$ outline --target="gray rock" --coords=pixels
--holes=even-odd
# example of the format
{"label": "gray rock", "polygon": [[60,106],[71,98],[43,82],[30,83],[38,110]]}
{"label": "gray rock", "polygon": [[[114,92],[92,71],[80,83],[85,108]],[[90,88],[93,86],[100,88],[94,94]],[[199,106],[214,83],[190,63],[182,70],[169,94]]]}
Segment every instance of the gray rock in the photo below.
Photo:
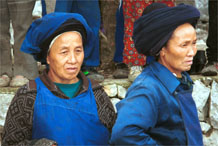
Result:
{"label": "gray rock", "polygon": [[208,87],[211,86],[211,85],[213,81],[214,80],[210,77],[204,77],[206,78],[202,78],[202,81],[204,85]]}
{"label": "gray rock", "polygon": [[207,47],[206,43],[202,40],[198,40],[196,44],[196,46],[198,50],[202,50],[205,51]]}
{"label": "gray rock", "polygon": [[218,130],[212,130],[214,131],[210,134],[212,135],[206,136],[204,134],[203,139],[204,146],[217,146],[218,142],[218,137],[217,139],[218,135]]}
{"label": "gray rock", "polygon": [[117,85],[115,84],[111,84],[113,85],[107,85],[103,87],[104,91],[106,92],[109,97],[115,97],[117,94]]}
{"label": "gray rock", "polygon": [[132,66],[131,68],[130,66],[129,76],[128,74],[128,79],[132,82],[136,79],[138,75],[140,75],[142,71],[142,67],[140,66]]}
{"label": "gray rock", "polygon": [[210,111],[209,115],[211,123],[211,125],[214,127],[212,128],[218,129],[218,83],[217,83],[214,81],[213,80],[211,91],[211,96]]}
{"label": "gray rock", "polygon": [[194,83],[193,91],[192,95],[197,107],[198,111],[199,120],[202,121],[206,120],[205,119],[205,115],[204,108],[209,97],[210,92],[210,88],[205,86],[200,80],[198,80],[194,81]]}
{"label": "gray rock", "polygon": [[119,85],[117,86],[118,88],[118,97],[122,99],[124,99],[127,91],[125,88]]}
{"label": "gray rock", "polygon": [[13,87],[18,87],[22,86],[30,81],[26,78],[20,75],[16,75],[18,76],[13,77],[10,83],[10,86]]}
{"label": "gray rock", "polygon": [[0,92],[0,112],[1,110],[0,115],[0,127],[3,127],[4,125],[7,112],[9,106],[12,99],[13,99],[14,95],[15,94],[1,94]]}
{"label": "gray rock", "polygon": [[99,82],[102,82],[104,80],[104,76],[96,73],[92,74],[91,74],[87,76],[89,78],[95,80]]}
{"label": "gray rock", "polygon": [[122,86],[125,88],[128,88],[131,84],[131,82],[127,79],[117,79],[107,78],[109,79],[105,79],[102,83],[99,83],[103,86],[114,84]]}
{"label": "gray rock", "polygon": [[36,0],[34,8],[32,12],[32,13],[33,18],[41,18],[42,16],[42,8],[41,1],[40,0]]}
{"label": "gray rock", "polygon": [[218,71],[215,66],[216,65],[207,65],[207,67],[206,65],[202,71],[201,70],[202,75],[207,76],[217,76],[218,72]]}
{"label": "gray rock", "polygon": [[117,113],[116,104],[121,101],[119,100],[121,99],[115,98],[111,98],[111,101],[114,107],[116,113]]}
{"label": "gray rock", "polygon": [[208,132],[210,130],[211,126],[209,124],[204,122],[200,122],[200,124],[202,131],[204,134]]}
{"label": "gray rock", "polygon": [[10,82],[10,78],[6,75],[2,75],[0,78],[0,87],[4,87],[8,86]]}
{"label": "gray rock", "polygon": [[128,72],[129,74],[128,70],[122,69],[118,69],[114,71],[116,72],[113,73],[113,77],[116,79],[119,79],[128,78]]}

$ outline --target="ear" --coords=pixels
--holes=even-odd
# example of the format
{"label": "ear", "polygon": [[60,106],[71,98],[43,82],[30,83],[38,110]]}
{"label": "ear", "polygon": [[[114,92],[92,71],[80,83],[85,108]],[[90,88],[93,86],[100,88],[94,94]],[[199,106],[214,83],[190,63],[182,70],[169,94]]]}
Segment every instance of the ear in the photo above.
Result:
{"label": "ear", "polygon": [[166,52],[166,47],[165,46],[163,47],[162,48],[160,52],[160,56],[162,57],[165,56]]}
{"label": "ear", "polygon": [[47,64],[50,64],[50,60],[48,55],[46,58]]}

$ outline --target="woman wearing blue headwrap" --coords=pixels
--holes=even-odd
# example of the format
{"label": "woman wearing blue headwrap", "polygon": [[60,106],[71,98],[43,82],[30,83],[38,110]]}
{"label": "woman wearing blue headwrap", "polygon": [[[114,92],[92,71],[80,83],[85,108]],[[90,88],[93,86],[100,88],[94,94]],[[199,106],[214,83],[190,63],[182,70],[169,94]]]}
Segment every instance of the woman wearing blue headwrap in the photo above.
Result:
{"label": "woman wearing blue headwrap", "polygon": [[54,144],[63,145],[107,145],[109,140],[111,130],[115,120],[116,116],[113,106],[108,97],[101,86],[96,82],[87,78],[80,70],[84,59],[89,55],[90,51],[88,47],[92,44],[93,33],[82,16],[74,13],[51,13],[33,22],[28,31],[21,48],[22,51],[32,54],[37,61],[48,64],[48,68],[39,77],[20,88],[17,92],[9,108],[5,123],[2,141],[2,145],[50,145]]}
{"label": "woman wearing blue headwrap", "polygon": [[[118,117],[112,130],[111,144],[134,145],[203,145],[202,138],[202,133],[198,117],[196,106],[192,96],[193,83],[186,71],[190,69],[197,50],[196,45],[196,33],[194,28],[200,15],[199,11],[195,8],[191,6],[182,4],[171,8],[166,6],[160,7],[149,12],[142,16],[135,22],[133,36],[134,41],[137,51],[147,56],[155,56],[156,61],[148,65],[136,79],[128,90],[126,96],[126,98],[116,105],[118,113]],[[149,6],[146,9],[160,5],[154,3]]]}

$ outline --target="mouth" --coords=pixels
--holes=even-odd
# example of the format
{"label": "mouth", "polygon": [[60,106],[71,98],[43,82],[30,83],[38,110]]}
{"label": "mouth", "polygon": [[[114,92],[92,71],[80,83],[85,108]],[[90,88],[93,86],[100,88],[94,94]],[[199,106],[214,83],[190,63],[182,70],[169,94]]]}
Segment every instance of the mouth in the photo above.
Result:
{"label": "mouth", "polygon": [[189,65],[192,65],[193,64],[193,60],[189,60],[189,61],[184,62]]}
{"label": "mouth", "polygon": [[77,72],[78,68],[76,67],[70,67],[66,68],[67,72],[72,73],[73,73]]}

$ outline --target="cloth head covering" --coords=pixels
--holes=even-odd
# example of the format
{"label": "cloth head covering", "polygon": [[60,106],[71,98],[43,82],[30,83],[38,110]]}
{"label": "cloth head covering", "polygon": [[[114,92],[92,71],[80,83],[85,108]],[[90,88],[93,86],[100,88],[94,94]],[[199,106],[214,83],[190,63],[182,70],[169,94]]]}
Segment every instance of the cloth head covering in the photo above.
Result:
{"label": "cloth head covering", "polygon": [[145,8],[145,12],[147,8],[152,10],[148,10],[145,14],[135,21],[134,25],[133,36],[135,47],[138,52],[147,56],[157,56],[159,53],[161,49],[167,42],[170,38],[174,30],[179,26],[185,23],[189,23],[193,25],[195,27],[196,23],[200,16],[200,12],[194,7],[190,5],[180,4],[175,7],[172,7],[164,6],[154,10],[151,9],[151,6],[156,5],[158,5],[154,3],[151,4],[151,5]]}
{"label": "cloth head covering", "polygon": [[34,59],[37,61],[41,62],[42,64],[46,64],[46,58],[48,49],[51,42],[55,37],[62,33],[70,31],[78,31],[82,36],[83,43],[84,47],[85,57],[87,59],[90,54],[93,47],[94,38],[95,38],[92,30],[88,25],[85,19],[80,14],[74,13],[69,13],[55,12],[44,16],[41,18],[34,21],[29,28],[26,35],[21,47],[21,51],[33,55]]}

